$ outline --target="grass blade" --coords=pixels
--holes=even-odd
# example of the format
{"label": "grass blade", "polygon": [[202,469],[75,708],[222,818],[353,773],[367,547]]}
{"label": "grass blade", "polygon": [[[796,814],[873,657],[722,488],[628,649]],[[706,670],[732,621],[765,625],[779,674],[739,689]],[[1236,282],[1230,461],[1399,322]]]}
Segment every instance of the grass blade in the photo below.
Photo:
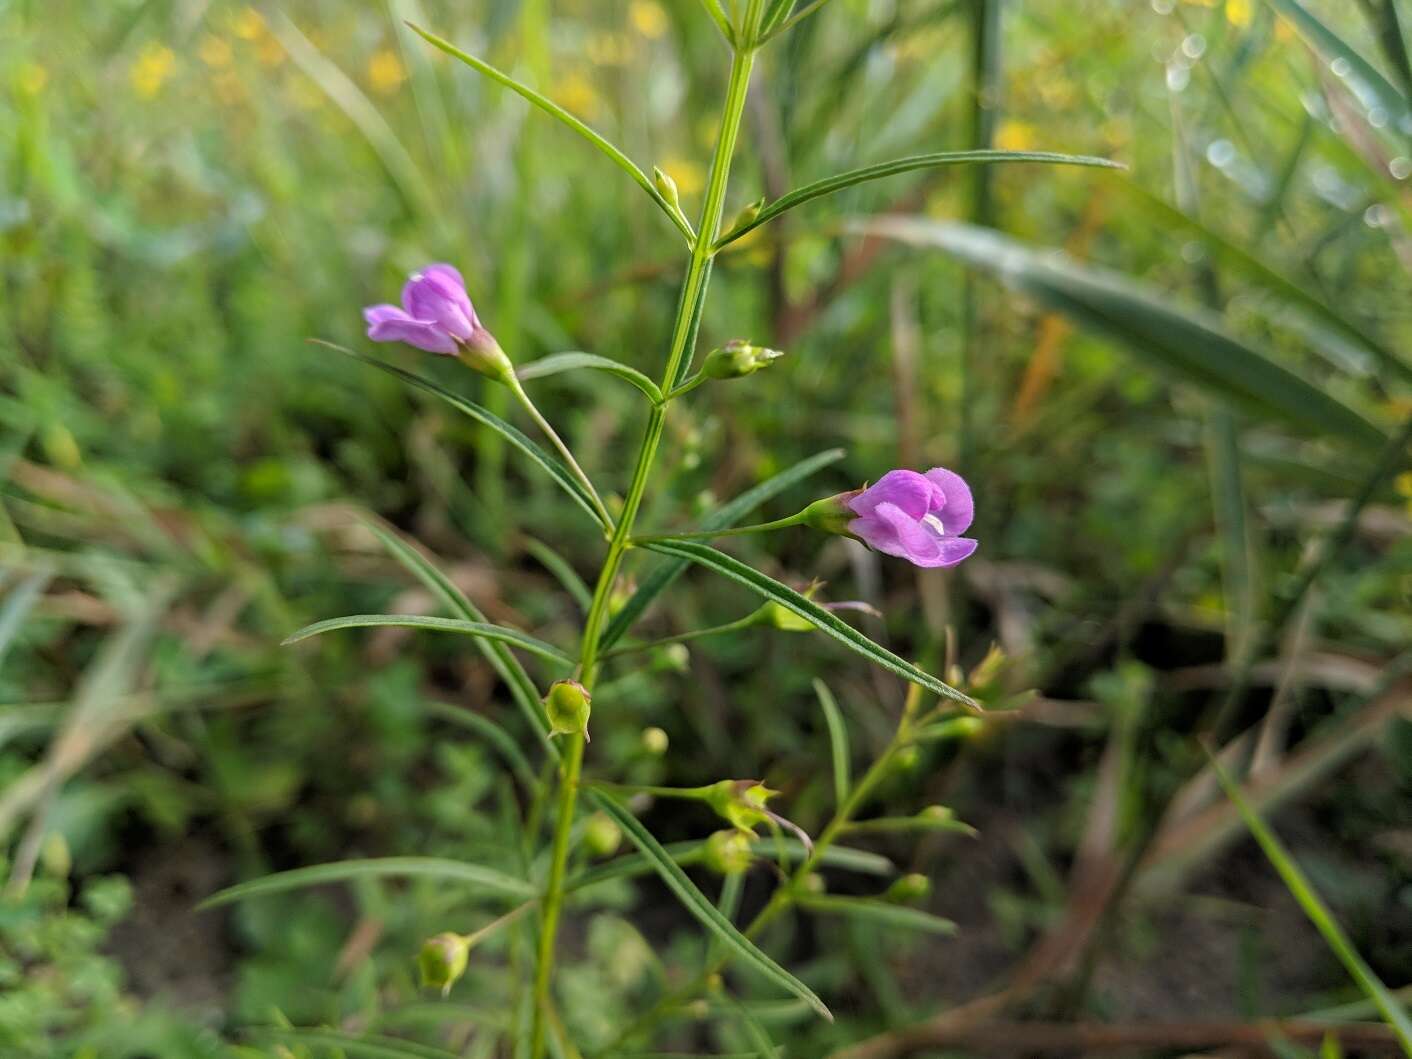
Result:
{"label": "grass blade", "polygon": [[[558,750],[548,735],[549,727],[543,711],[538,689],[521,664],[504,643],[476,637],[475,643],[510,690],[511,695],[552,760],[558,760]],[[401,538],[368,519],[365,524],[392,554],[451,610],[467,621],[484,622],[486,617],[453,582],[418,551]]]}
{"label": "grass blade", "polygon": [[949,936],[956,934],[956,924],[950,920],[910,907],[885,903],[871,899],[839,896],[798,894],[795,902],[803,909],[817,913],[843,916],[882,926]]}
{"label": "grass blade", "polygon": [[1182,379],[1235,402],[1257,416],[1279,419],[1319,434],[1336,435],[1364,447],[1379,448],[1387,441],[1384,433],[1361,414],[1224,331],[1220,318],[1203,309],[1179,305],[1155,290],[1113,272],[1080,264],[1053,252],[1041,252],[991,230],[917,217],[889,217],[862,223],[859,230],[913,244],[939,248],[971,266],[990,271],[1008,285],[1026,293],[1096,331],[1107,334]]}
{"label": "grass blade", "polygon": [[662,394],[658,385],[640,371],[612,359],[584,352],[573,351],[551,355],[531,362],[518,369],[517,374],[521,380],[537,379],[568,371],[584,369],[598,370],[615,375],[629,382],[641,391],[655,404],[662,403]]}
{"label": "grass blade", "polygon": [[[831,464],[843,458],[843,449],[830,449],[810,457],[757,485],[716,510],[702,521],[704,529],[723,529],[731,527],[761,504]],[[660,565],[646,577],[639,588],[610,622],[602,638],[600,650],[605,650],[617,642],[631,628],[653,600],[665,590],[690,565],[687,559],[675,559]]]}
{"label": "grass blade", "polygon": [[332,1030],[266,1027],[247,1031],[255,1038],[283,1044],[333,1050],[331,1054],[339,1054],[351,1059],[457,1059],[455,1053],[398,1038],[369,1035],[357,1036]]}
{"label": "grass blade", "polygon": [[663,541],[643,544],[645,548],[680,557],[712,570],[779,604],[871,661],[903,678],[976,713],[982,712],[980,705],[973,699],[878,644],[833,614],[794,590],[730,556],[707,545],[685,541]]}
{"label": "grass blade", "polygon": [[402,627],[463,634],[502,642],[566,665],[572,665],[574,659],[556,647],[518,630],[489,623],[421,615],[377,614],[358,614],[326,619],[301,628],[284,639],[281,645],[290,645],[323,633],[352,628],[379,627]]}
{"label": "grass blade", "polygon": [[601,809],[611,816],[633,842],[686,909],[726,947],[768,979],[804,1000],[823,1017],[832,1022],[832,1015],[820,999],[804,984],[775,962],[737,929],[695,885],[657,840],[635,816],[612,798],[595,791],[588,791],[589,795]]}
{"label": "grass blade", "polygon": [[832,194],[858,184],[917,170],[969,164],[1024,163],[1060,164],[1117,169],[1125,168],[1120,164],[1103,158],[1048,152],[989,150],[937,152],[901,158],[860,168],[820,180],[791,191],[763,207],[753,219],[727,233],[717,241],[716,248],[721,248],[784,213],[817,198]]}
{"label": "grass blade", "polygon": [[243,900],[315,886],[366,878],[439,878],[472,885],[497,894],[523,900],[538,896],[534,887],[528,882],[487,867],[449,859],[428,857],[390,857],[339,861],[276,873],[228,887],[208,897],[197,906],[203,910]]}
{"label": "grass blade", "polygon": [[328,347],[362,362],[378,368],[406,382],[440,398],[467,416],[495,431],[513,446],[540,466],[601,526],[607,527],[595,509],[592,498],[580,483],[563,463],[546,452],[516,428],[485,408],[466,399],[435,382],[391,364],[324,340],[313,340],[316,344]]}
{"label": "grass blade", "polygon": [[463,51],[444,39],[414,24],[409,24],[411,29],[435,47],[471,67],[480,73],[515,92],[535,106],[563,123],[576,132],[609,158],[642,188],[689,241],[695,238],[691,228],[680,215],[667,201],[649,178],[623,152],[594,130],[556,103],[489,64]]}
{"label": "grass blade", "polygon": [[815,678],[812,684],[824,714],[830,740],[835,798],[836,807],[842,806],[847,799],[851,786],[850,773],[849,740],[843,718],[832,692],[822,680]]}
{"label": "grass blade", "polygon": [[1240,813],[1246,825],[1292,895],[1354,980],[1374,1004],[1398,1040],[1405,1055],[1412,1057],[1412,1022],[1398,1001],[1359,954],[1301,870],[1277,837],[1245,800],[1239,787],[1212,755],[1211,766],[1225,791]]}

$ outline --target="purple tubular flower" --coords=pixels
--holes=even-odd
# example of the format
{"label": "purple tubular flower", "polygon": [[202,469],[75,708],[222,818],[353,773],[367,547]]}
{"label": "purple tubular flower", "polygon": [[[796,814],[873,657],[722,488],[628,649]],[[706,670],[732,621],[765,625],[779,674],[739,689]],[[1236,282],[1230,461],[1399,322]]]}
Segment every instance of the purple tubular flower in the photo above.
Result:
{"label": "purple tubular flower", "polygon": [[429,352],[456,355],[462,346],[477,346],[493,340],[479,321],[465,288],[461,273],[450,264],[430,264],[412,275],[402,290],[402,308],[386,304],[365,307],[364,316],[368,326],[368,337],[375,341],[404,342]]}
{"label": "purple tubular flower", "polygon": [[970,556],[979,545],[976,540],[959,536],[972,522],[974,507],[970,488],[959,475],[943,468],[935,468],[923,474],[904,469],[890,471],[870,487],[847,500],[846,505],[857,517],[848,524],[848,531],[876,550],[907,560],[920,567],[952,567]]}

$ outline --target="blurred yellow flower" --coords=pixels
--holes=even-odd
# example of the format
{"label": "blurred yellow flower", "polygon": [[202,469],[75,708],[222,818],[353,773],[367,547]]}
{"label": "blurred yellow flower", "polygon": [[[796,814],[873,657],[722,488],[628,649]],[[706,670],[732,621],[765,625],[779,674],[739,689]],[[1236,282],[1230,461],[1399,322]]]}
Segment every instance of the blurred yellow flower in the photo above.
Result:
{"label": "blurred yellow flower", "polygon": [[231,21],[231,30],[237,37],[249,41],[257,40],[265,31],[265,23],[263,16],[252,7],[245,7],[234,16]]}
{"label": "blurred yellow flower", "polygon": [[1225,13],[1228,21],[1235,26],[1242,27],[1249,26],[1253,18],[1253,5],[1251,0],[1226,0]]}
{"label": "blurred yellow flower", "polygon": [[406,79],[407,73],[398,55],[390,49],[384,49],[375,53],[371,58],[368,65],[368,76],[370,84],[375,91],[385,95],[394,93]]}
{"label": "blurred yellow flower", "polygon": [[1006,119],[1000,125],[995,136],[995,147],[1002,150],[1023,151],[1033,149],[1037,141],[1035,127],[1029,123],[1013,119]]}
{"label": "blurred yellow flower", "polygon": [[1407,499],[1412,500],[1412,470],[1398,474],[1394,480],[1394,485],[1397,493]]}
{"label": "blurred yellow flower", "polygon": [[130,75],[131,82],[138,95],[143,98],[151,98],[159,93],[163,85],[175,70],[176,60],[174,52],[166,46],[155,44],[149,44],[138,57],[131,68]]}
{"label": "blurred yellow flower", "polygon": [[691,195],[701,191],[705,184],[705,170],[696,162],[683,158],[672,158],[663,163],[662,168],[673,178],[681,195]]}
{"label": "blurred yellow flower", "polygon": [[585,53],[591,63],[600,66],[612,66],[624,64],[631,53],[631,46],[627,37],[621,34],[610,32],[600,32],[591,37],[586,46]]}
{"label": "blurred yellow flower", "polygon": [[632,0],[629,6],[629,18],[632,25],[640,34],[651,39],[661,38],[669,28],[668,14],[656,0]]}
{"label": "blurred yellow flower", "polygon": [[272,36],[266,36],[260,39],[256,47],[256,56],[261,64],[267,66],[275,66],[281,63],[285,57],[285,50],[281,43]]}
{"label": "blurred yellow flower", "polygon": [[561,78],[551,92],[552,98],[562,107],[579,116],[593,116],[599,111],[601,103],[600,98],[593,84],[582,73],[572,72]]}
{"label": "blurred yellow flower", "polygon": [[42,92],[49,80],[49,74],[45,67],[35,62],[26,62],[21,65],[18,71],[17,86],[20,93],[24,95],[34,96]]}
{"label": "blurred yellow flower", "polygon": [[230,65],[233,59],[233,51],[229,43],[222,38],[214,35],[207,35],[198,46],[198,54],[202,61],[212,68],[222,68]]}

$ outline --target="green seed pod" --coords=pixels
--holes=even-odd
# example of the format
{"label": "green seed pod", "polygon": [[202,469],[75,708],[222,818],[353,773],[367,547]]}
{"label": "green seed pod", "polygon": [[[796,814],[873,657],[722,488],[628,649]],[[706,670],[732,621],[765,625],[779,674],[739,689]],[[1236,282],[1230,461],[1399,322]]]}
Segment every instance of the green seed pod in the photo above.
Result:
{"label": "green seed pod", "polygon": [[566,679],[555,682],[550,688],[544,703],[552,734],[581,734],[588,739],[588,723],[591,710],[591,697],[583,685],[573,680]]}
{"label": "green seed pod", "polygon": [[651,756],[662,756],[669,747],[669,738],[667,734],[661,727],[650,726],[642,730],[641,737],[642,748]]}
{"label": "green seed pod", "polygon": [[931,880],[926,876],[919,873],[909,873],[896,880],[887,890],[884,895],[886,900],[901,903],[913,902],[922,900],[929,896],[932,890]]}
{"label": "green seed pod", "polygon": [[764,810],[767,800],[776,793],[758,782],[749,780],[722,780],[713,785],[705,799],[717,813],[741,831],[752,832],[755,827],[767,821],[770,815]]}
{"label": "green seed pod", "polygon": [[732,219],[725,229],[726,237],[731,237],[737,232],[753,223],[759,215],[765,204],[765,198],[761,197],[743,207]]}
{"label": "green seed pod", "polygon": [[451,987],[464,973],[467,966],[470,947],[468,937],[445,931],[425,941],[417,957],[421,984],[425,988],[437,988],[446,997]]}
{"label": "green seed pod", "polygon": [[744,377],[769,366],[774,360],[784,356],[783,352],[754,345],[747,340],[735,339],[708,354],[703,363],[702,372],[708,378],[723,380]]}
{"label": "green seed pod", "polygon": [[726,875],[738,874],[748,869],[752,861],[751,842],[750,837],[741,831],[732,829],[715,832],[708,838],[705,848],[704,862],[709,869],[719,874]]}
{"label": "green seed pod", "polygon": [[602,812],[595,812],[586,820],[583,838],[586,847],[592,856],[607,857],[613,855],[619,848],[622,838],[622,831],[615,821]]}

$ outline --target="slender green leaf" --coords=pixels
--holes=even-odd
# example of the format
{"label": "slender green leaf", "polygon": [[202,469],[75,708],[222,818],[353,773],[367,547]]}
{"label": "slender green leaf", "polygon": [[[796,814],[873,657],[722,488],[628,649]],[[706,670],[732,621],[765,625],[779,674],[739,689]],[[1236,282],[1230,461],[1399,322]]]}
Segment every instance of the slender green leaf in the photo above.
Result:
{"label": "slender green leaf", "polygon": [[847,799],[851,787],[849,743],[846,726],[833,694],[822,680],[814,678],[813,687],[825,717],[830,741],[836,806],[842,806]]}
{"label": "slender green leaf", "polygon": [[1324,300],[1182,210],[1164,201],[1131,180],[1122,184],[1140,205],[1167,229],[1179,227],[1199,239],[1217,262],[1230,267],[1244,278],[1258,284],[1275,296],[1278,307],[1295,309],[1315,324],[1323,327],[1372,354],[1389,369],[1406,379],[1412,380],[1412,365]]}
{"label": "slender green leaf", "polygon": [[46,569],[40,569],[30,575],[13,588],[8,591],[0,608],[0,663],[2,663],[13,641],[20,631],[30,611],[39,600],[53,574]]}
{"label": "slender green leaf", "polygon": [[291,1028],[261,1027],[247,1031],[255,1039],[275,1041],[288,1045],[332,1049],[350,1059],[458,1059],[455,1053],[398,1038],[369,1035],[358,1036],[332,1030]]}
{"label": "slender green leaf", "polygon": [[962,151],[937,152],[901,158],[864,167],[823,179],[794,190],[765,205],[754,218],[727,233],[717,241],[717,248],[723,247],[791,209],[817,198],[832,194],[858,184],[917,170],[969,164],[1030,163],[1060,164],[1117,169],[1125,168],[1119,163],[1096,157],[1047,152],[992,150],[968,150]]}
{"label": "slender green leaf", "polygon": [[573,659],[560,649],[525,633],[503,626],[481,622],[421,615],[375,614],[361,614],[337,617],[313,623],[300,629],[286,637],[282,644],[289,645],[326,632],[352,628],[379,627],[403,627],[463,634],[502,642],[567,665],[573,665]]}
{"label": "slender green leaf", "polygon": [[657,384],[640,371],[612,359],[584,352],[573,351],[550,355],[531,362],[517,369],[517,374],[521,380],[533,380],[569,371],[586,369],[600,371],[615,375],[627,381],[639,389],[655,404],[662,403],[662,394]]}
{"label": "slender green leaf", "polygon": [[[629,853],[581,872],[568,880],[565,890],[574,891],[613,880],[636,877],[655,870],[652,861],[642,853]],[[821,854],[820,861],[822,865],[885,878],[896,873],[896,867],[887,858],[875,853],[832,844]],[[674,862],[683,867],[696,865],[705,861],[706,841],[689,840],[664,845],[663,849]],[[786,861],[798,863],[809,857],[809,852],[797,838],[783,837],[780,842]]]}
{"label": "slender green leaf", "polygon": [[1358,952],[1302,871],[1278,838],[1244,797],[1239,787],[1213,754],[1210,764],[1219,781],[1241,815],[1246,825],[1292,895],[1354,980],[1373,1003],[1398,1040],[1405,1055],[1412,1057],[1412,1019]]}
{"label": "slender green leaf", "polygon": [[435,47],[516,93],[541,110],[562,122],[596,147],[638,184],[661,209],[689,241],[695,238],[691,228],[644,173],[617,147],[561,106],[482,60],[463,51],[444,39],[414,24],[409,24],[411,29]]}
{"label": "slender green leaf", "polygon": [[442,399],[462,413],[492,429],[517,449],[536,463],[556,481],[601,527],[605,525],[594,507],[592,499],[582,485],[562,462],[546,452],[516,428],[485,408],[466,399],[435,382],[391,364],[330,342],[313,340],[317,344],[330,348],[387,372],[404,381]]}
{"label": "slender green leaf", "polygon": [[861,898],[825,895],[801,894],[794,899],[800,907],[811,912],[843,916],[885,926],[950,936],[956,933],[956,924],[950,920],[910,907]]}
{"label": "slender green leaf", "polygon": [[1352,46],[1296,0],[1266,0],[1275,11],[1289,20],[1296,30],[1312,48],[1330,62],[1330,67],[1348,86],[1363,107],[1369,110],[1380,108],[1384,111],[1384,121],[1389,121],[1405,135],[1412,132],[1412,109],[1407,98]]}
{"label": "slender green leaf", "polygon": [[707,545],[686,541],[663,541],[642,545],[652,550],[684,558],[714,571],[779,604],[884,669],[977,713],[983,712],[981,706],[973,699],[876,643],[853,627],[798,592],[730,556]]}
{"label": "slender green leaf", "polygon": [[1180,305],[1149,287],[1109,271],[1077,263],[1058,253],[1036,250],[991,230],[919,217],[887,217],[859,224],[859,230],[913,244],[939,248],[972,266],[992,272],[1007,283],[1085,325],[1123,342],[1137,355],[1214,394],[1235,401],[1257,416],[1280,419],[1320,434],[1337,435],[1365,447],[1382,447],[1387,436],[1358,412],[1224,331],[1222,319],[1204,309]]}
{"label": "slender green leaf", "polygon": [[[476,637],[475,643],[508,687],[514,700],[551,759],[557,761],[559,757],[558,749],[549,737],[549,726],[545,717],[538,689],[521,664],[504,643]],[[485,616],[452,581],[406,541],[370,520],[365,520],[365,524],[400,562],[451,610],[468,621],[485,622]]]}
{"label": "slender green leaf", "polygon": [[422,877],[439,878],[467,884],[501,895],[524,900],[536,897],[537,893],[532,884],[491,868],[449,859],[428,857],[388,857],[382,858],[345,860],[280,872],[244,882],[222,890],[205,899],[198,907],[203,910],[238,901],[315,886],[366,878],[399,878]]}
{"label": "slender green leaf", "polygon": [[[761,504],[844,457],[844,449],[831,449],[811,456],[748,490],[711,513],[702,522],[703,529],[725,529],[734,525]],[[686,559],[674,559],[657,566],[643,581],[639,588],[610,622],[601,639],[601,651],[611,647],[631,628],[655,598],[663,592],[690,565]]]}
{"label": "slender green leaf", "polygon": [[809,988],[774,961],[738,930],[695,885],[656,839],[635,816],[612,798],[591,789],[588,794],[600,808],[614,819],[652,865],[654,869],[686,909],[730,950],[768,979],[809,1003],[822,1016],[832,1022],[832,1015],[824,1004]]}
{"label": "slender green leaf", "polygon": [[845,829],[850,833],[893,833],[917,831],[956,832],[974,836],[979,834],[974,827],[946,813],[925,811],[908,817],[882,817],[850,822]]}

